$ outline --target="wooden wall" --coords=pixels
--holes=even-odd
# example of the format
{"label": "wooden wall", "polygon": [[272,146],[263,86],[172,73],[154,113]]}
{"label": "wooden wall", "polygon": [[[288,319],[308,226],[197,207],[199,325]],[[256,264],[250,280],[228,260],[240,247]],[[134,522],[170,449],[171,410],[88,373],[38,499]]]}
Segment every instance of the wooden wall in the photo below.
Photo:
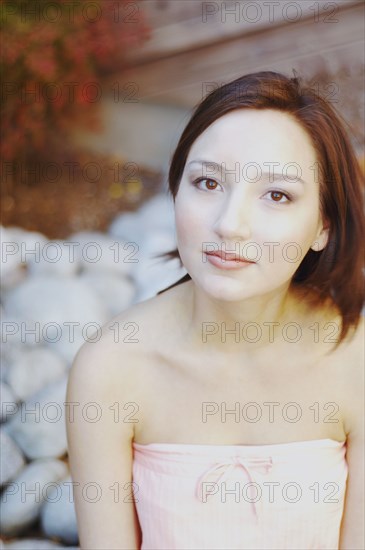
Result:
{"label": "wooden wall", "polygon": [[[262,70],[277,70],[291,75],[293,69],[312,81],[320,93],[329,99],[352,127],[356,147],[360,157],[364,141],[364,39],[365,3],[361,0],[335,0],[337,2],[304,0],[293,2],[282,0],[226,2],[204,2],[196,0],[143,0],[138,5],[144,10],[152,28],[151,40],[138,50],[130,52],[128,69],[121,75],[114,76],[105,86],[105,101],[108,130],[105,136],[105,148],[116,147],[119,142],[129,155],[135,151],[137,162],[145,160],[150,166],[167,163],[169,154],[187,114],[211,88],[247,73]],[[166,142],[149,156],[140,149],[155,143],[154,132],[164,133],[167,129]],[[167,125],[161,120],[161,108],[169,112]],[[140,135],[144,118],[147,122],[144,136]],[[127,136],[123,127],[123,120],[127,121]],[[138,128],[133,129],[133,120],[138,120]],[[137,142],[135,148],[130,140]]]}

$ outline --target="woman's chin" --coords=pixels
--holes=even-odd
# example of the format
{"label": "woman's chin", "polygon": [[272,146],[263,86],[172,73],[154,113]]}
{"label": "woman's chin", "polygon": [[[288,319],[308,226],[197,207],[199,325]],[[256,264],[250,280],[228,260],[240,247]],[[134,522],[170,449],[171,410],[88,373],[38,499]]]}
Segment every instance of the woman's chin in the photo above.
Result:
{"label": "woman's chin", "polygon": [[238,302],[255,296],[262,293],[262,289],[256,287],[252,288],[245,282],[218,275],[201,276],[201,274],[196,277],[193,276],[192,278],[201,291],[215,299],[230,302]]}

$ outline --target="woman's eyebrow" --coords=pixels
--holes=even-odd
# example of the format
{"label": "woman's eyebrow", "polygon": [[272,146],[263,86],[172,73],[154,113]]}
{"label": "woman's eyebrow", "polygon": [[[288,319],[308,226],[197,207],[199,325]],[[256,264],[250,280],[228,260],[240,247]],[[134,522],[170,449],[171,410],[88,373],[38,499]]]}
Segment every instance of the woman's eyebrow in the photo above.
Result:
{"label": "woman's eyebrow", "polygon": [[269,181],[270,182],[278,180],[288,182],[288,183],[297,182],[302,183],[304,186],[306,183],[298,174],[282,173],[262,172],[262,176],[268,179]]}
{"label": "woman's eyebrow", "polygon": [[[304,185],[307,183],[297,174],[289,173],[288,172],[282,173],[275,172],[269,171],[263,171],[257,181],[260,179],[268,180],[270,183],[278,180],[280,181],[284,181],[288,183],[293,183],[298,182]],[[213,175],[213,170],[216,172],[223,172],[232,173],[232,170],[223,166],[226,163],[218,163],[213,161],[198,159],[194,159],[187,163],[187,168],[191,165],[196,164],[209,168],[210,175]],[[254,181],[254,178],[251,179]]]}
{"label": "woman's eyebrow", "polygon": [[199,164],[199,165],[208,167],[213,168],[218,171],[225,171],[223,170],[225,169],[222,170],[222,165],[216,162],[207,160],[194,159],[187,163],[187,166],[189,166],[193,164]]}

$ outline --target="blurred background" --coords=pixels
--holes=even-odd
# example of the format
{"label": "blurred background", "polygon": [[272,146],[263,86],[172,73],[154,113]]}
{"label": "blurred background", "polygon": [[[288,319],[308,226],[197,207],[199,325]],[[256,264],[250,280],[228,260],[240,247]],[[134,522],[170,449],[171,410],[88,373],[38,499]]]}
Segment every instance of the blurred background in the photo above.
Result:
{"label": "blurred background", "polygon": [[15,224],[31,230],[38,230],[53,238],[65,237],[72,231],[83,229],[105,229],[117,212],[134,209],[163,186],[171,153],[193,107],[213,88],[243,74],[260,70],[277,70],[291,75],[293,68],[309,80],[343,115],[351,127],[359,158],[363,164],[364,118],[363,96],[364,88],[364,6],[362,1],[312,2],[307,0],[294,2],[218,2],[151,0],[140,2],[117,1],[83,2],[77,9],[69,2],[12,1],[2,3],[2,160],[2,217],[4,226]]}
{"label": "blurred background", "polygon": [[[73,502],[66,489],[48,499],[42,488],[70,481],[63,409],[68,371],[77,350],[86,339],[97,341],[99,326],[134,303],[149,298],[187,273],[176,261],[158,262],[155,255],[175,248],[173,207],[167,192],[167,172],[172,152],[193,108],[215,87],[247,73],[263,70],[276,70],[292,76],[294,69],[339,111],[346,123],[360,163],[364,171],[364,4],[361,0],[313,1],[269,1],[203,2],[196,0],[93,1],[1,0],[1,224],[2,246],[1,269],[2,359],[1,382],[1,546],[8,548],[54,548],[79,544]],[[59,405],[60,419],[51,421],[41,409],[51,402]],[[42,491],[39,501],[21,492],[28,485]],[[38,402],[41,412],[23,417]]]}

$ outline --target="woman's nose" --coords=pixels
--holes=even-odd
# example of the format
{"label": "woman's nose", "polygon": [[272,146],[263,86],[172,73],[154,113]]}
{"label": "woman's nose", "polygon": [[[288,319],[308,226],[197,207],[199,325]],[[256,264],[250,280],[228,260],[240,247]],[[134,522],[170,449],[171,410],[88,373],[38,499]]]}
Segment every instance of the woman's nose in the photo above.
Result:
{"label": "woman's nose", "polygon": [[249,202],[241,193],[239,196],[232,193],[232,195],[224,202],[214,225],[214,229],[221,239],[232,239],[247,240],[251,235],[251,225],[250,220],[252,207],[251,209]]}

